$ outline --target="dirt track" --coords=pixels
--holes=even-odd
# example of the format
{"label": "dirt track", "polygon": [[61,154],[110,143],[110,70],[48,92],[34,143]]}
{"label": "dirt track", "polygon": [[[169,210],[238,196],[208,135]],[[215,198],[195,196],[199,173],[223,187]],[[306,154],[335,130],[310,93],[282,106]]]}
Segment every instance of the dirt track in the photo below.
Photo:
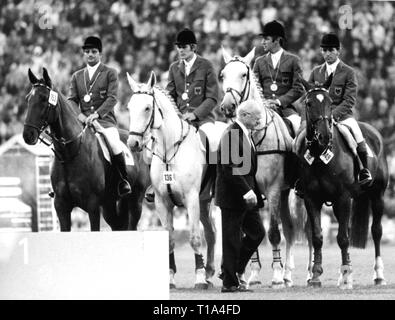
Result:
{"label": "dirt track", "polygon": [[[374,249],[371,243],[365,250],[351,248],[350,252],[353,269],[354,289],[350,291],[343,291],[337,288],[338,270],[341,262],[340,250],[336,244],[323,247],[323,264],[324,272],[321,278],[323,287],[319,289],[308,288],[305,281],[307,273],[306,268],[308,256],[308,248],[303,245],[296,246],[294,251],[295,261],[295,268],[293,276],[294,284],[293,288],[277,290],[270,288],[271,274],[271,247],[265,244],[259,249],[263,266],[260,275],[262,285],[251,288],[255,291],[251,293],[220,293],[222,282],[216,276],[214,280],[214,288],[206,291],[198,291],[193,289],[194,277],[194,261],[193,252],[189,245],[176,246],[175,256],[178,270],[176,276],[177,289],[171,290],[170,299],[175,300],[216,300],[220,299],[227,300],[262,300],[340,300],[366,299],[371,300],[395,300],[395,245],[382,245],[382,252],[385,268],[384,274],[388,285],[380,287],[374,286],[372,281],[374,257]],[[220,253],[217,253],[216,262],[216,269],[219,270],[220,258]],[[285,250],[281,250],[284,257]]]}

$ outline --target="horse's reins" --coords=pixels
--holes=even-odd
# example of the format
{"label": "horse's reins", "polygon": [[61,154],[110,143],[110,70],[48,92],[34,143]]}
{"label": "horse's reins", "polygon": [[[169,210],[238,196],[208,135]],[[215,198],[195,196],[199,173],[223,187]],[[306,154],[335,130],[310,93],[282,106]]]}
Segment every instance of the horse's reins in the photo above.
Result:
{"label": "horse's reins", "polygon": [[[26,122],[24,124],[25,126],[33,128],[39,131],[39,135],[38,139],[47,146],[50,147],[51,143],[46,141],[45,138],[41,137],[42,133],[45,132],[53,140],[64,147],[74,142],[78,139],[80,139],[79,144],[77,151],[73,156],[69,158],[69,160],[73,159],[79,152],[81,144],[82,136],[87,127],[82,129],[80,133],[77,136],[70,139],[66,140],[62,137],[58,139],[56,136],[46,129],[50,125],[49,118],[50,112],[57,112],[59,103],[53,104],[51,103],[48,97],[48,103],[46,107],[45,116],[40,127],[30,123]],[[40,83],[32,84],[32,88],[26,98],[30,97],[34,88],[39,87],[43,87],[49,90],[50,92],[54,90],[45,84]],[[65,160],[61,158],[60,152],[55,149],[57,148],[50,148],[54,153],[56,157],[61,163],[65,163]]]}

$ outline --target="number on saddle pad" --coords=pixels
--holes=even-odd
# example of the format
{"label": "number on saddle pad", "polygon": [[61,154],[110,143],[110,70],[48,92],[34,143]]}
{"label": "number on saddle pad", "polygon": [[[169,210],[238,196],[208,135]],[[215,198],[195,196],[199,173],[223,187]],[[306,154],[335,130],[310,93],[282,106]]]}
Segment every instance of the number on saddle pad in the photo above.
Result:
{"label": "number on saddle pad", "polygon": [[171,171],[164,171],[163,174],[163,180],[164,184],[174,184],[175,182],[175,173]]}

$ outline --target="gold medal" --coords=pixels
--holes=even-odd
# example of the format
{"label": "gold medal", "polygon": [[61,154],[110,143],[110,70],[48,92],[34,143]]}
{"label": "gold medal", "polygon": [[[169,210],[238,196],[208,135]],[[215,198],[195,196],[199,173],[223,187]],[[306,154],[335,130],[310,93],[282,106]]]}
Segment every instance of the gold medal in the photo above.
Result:
{"label": "gold medal", "polygon": [[278,89],[278,87],[276,83],[274,81],[270,86],[271,91],[276,92]]}
{"label": "gold medal", "polygon": [[86,103],[90,102],[91,98],[92,97],[88,94],[86,94],[83,99],[85,103],[86,101]]}
{"label": "gold medal", "polygon": [[187,93],[185,92],[184,92],[181,97],[183,100],[188,100],[188,98],[189,98]]}

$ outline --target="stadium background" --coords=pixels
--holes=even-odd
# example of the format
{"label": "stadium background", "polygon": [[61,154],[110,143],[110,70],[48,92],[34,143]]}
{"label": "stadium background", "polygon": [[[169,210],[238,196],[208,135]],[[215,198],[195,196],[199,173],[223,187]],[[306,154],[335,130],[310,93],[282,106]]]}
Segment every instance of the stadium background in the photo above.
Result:
{"label": "stadium background", "polygon": [[[116,113],[121,126],[128,127],[127,103],[131,93],[126,80],[126,71],[134,75],[135,80],[146,81],[151,70],[155,71],[162,86],[166,84],[168,66],[177,58],[173,43],[177,31],[186,26],[194,29],[198,39],[198,53],[212,61],[217,72],[223,67],[221,45],[232,50],[233,54],[246,55],[255,45],[257,57],[263,53],[258,35],[265,23],[274,19],[281,20],[285,24],[287,39],[285,47],[302,58],[302,68],[306,80],[315,65],[322,63],[319,47],[321,34],[332,30],[339,34],[343,46],[341,58],[356,69],[359,83],[356,113],[358,119],[369,122],[381,132],[385,141],[392,181],[386,193],[386,217],[395,217],[395,61],[395,2],[375,1],[278,0],[274,1],[249,0],[245,1],[231,0],[220,1],[212,0],[168,0],[80,1],[73,0],[68,2],[58,1],[5,0],[0,3],[0,145],[15,135],[22,132],[26,105],[25,97],[30,88],[26,73],[29,67],[37,74],[41,74],[41,67],[46,66],[55,84],[66,95],[71,74],[83,66],[82,53],[80,47],[85,37],[92,34],[99,35],[103,41],[104,62],[118,69],[120,78],[119,97]],[[338,8],[348,4],[352,9],[352,28],[338,28],[342,14]]]}

